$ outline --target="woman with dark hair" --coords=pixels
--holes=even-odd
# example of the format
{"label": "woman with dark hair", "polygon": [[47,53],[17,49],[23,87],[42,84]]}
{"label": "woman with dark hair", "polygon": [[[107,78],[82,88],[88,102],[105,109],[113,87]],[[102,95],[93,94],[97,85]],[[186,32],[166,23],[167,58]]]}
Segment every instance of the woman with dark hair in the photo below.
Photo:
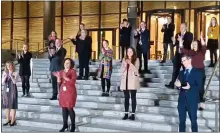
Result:
{"label": "woman with dark hair", "polygon": [[[210,58],[211,62],[209,66],[210,67],[214,67],[215,64],[216,64],[217,60],[217,51],[218,47],[219,31],[220,33],[218,23],[216,18],[214,17],[213,16],[210,22],[210,25],[209,26],[207,36],[208,34],[208,41],[207,48],[209,49],[210,53]],[[215,63],[213,61],[213,56],[214,54],[215,62]]]}
{"label": "woman with dark hair", "polygon": [[[6,114],[6,116],[7,122],[3,124],[3,126],[7,126],[8,125],[12,126],[16,125],[16,109],[18,109],[18,95],[16,83],[19,77],[17,72],[15,72],[15,67],[13,63],[14,62],[9,61],[7,63],[6,61],[5,69],[2,76],[2,85],[4,85],[2,93],[3,108],[5,108]],[[12,113],[11,118],[10,120],[10,113]]]}
{"label": "woman with dark hair", "polygon": [[181,53],[188,55],[192,57],[192,64],[193,68],[197,68],[202,74],[203,81],[203,85],[201,89],[200,90],[200,105],[199,110],[203,110],[204,108],[204,103],[205,101],[203,97],[204,93],[204,88],[206,77],[205,72],[205,68],[204,64],[206,49],[205,40],[204,42],[202,31],[201,34],[201,42],[197,40],[198,41],[193,41],[191,44],[191,50],[186,50],[188,49],[183,48],[183,39],[182,41],[181,37],[177,40],[179,40]]}
{"label": "woman with dark hair", "polygon": [[62,106],[63,123],[63,127],[60,131],[60,132],[64,132],[67,128],[68,130],[68,115],[70,115],[71,123],[71,127],[70,132],[74,132],[75,130],[75,112],[73,108],[74,108],[76,103],[77,93],[75,85],[76,81],[76,72],[74,69],[74,63],[72,59],[68,58],[67,57],[64,61],[64,70],[62,70],[58,72],[54,72],[53,75],[57,77],[57,82],[62,85],[60,87],[59,100],[59,104],[61,108]]}
{"label": "woman with dark hair", "polygon": [[51,31],[51,33],[48,37],[48,41],[52,41],[51,40],[55,41],[57,39],[57,35],[56,31]]}
{"label": "woman with dark hair", "polygon": [[[101,61],[99,67],[99,71],[101,80],[102,90],[102,96],[109,96],[110,86],[110,82],[112,71],[112,61],[113,53],[112,49],[109,48],[109,42],[106,40],[103,41],[103,46],[101,51],[100,56]],[[105,82],[107,82],[107,90],[105,93]]]}
{"label": "woman with dark hair", "polygon": [[[139,60],[136,55],[135,49],[132,47],[130,47],[127,49],[126,56],[123,60],[122,63],[120,70],[121,75],[122,73],[121,80],[120,89],[124,92],[125,102],[124,101],[125,110],[125,114],[123,118],[123,120],[125,120],[129,118],[131,120],[135,120],[136,102],[136,95],[137,89],[141,88],[140,87],[139,76]],[[129,105],[129,98],[131,94],[132,108],[132,112],[130,117],[128,117]]]}

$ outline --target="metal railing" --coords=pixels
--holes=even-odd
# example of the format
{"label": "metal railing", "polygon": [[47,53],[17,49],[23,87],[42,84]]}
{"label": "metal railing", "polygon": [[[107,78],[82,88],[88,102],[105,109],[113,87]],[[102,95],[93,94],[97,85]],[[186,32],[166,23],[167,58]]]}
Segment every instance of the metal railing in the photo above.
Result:
{"label": "metal railing", "polygon": [[205,100],[206,101],[211,102],[215,104],[215,132],[219,132],[219,115],[218,117],[219,113],[219,98],[208,98],[207,95],[208,89],[209,91],[210,84],[214,75],[216,72],[219,65],[220,58],[219,58],[209,79],[207,85],[205,89],[205,93],[204,93],[203,97]]}

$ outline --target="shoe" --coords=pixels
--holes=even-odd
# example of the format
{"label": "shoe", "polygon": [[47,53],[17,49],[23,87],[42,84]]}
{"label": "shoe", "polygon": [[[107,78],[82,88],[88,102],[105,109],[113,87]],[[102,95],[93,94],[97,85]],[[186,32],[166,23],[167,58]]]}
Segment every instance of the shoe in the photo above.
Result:
{"label": "shoe", "polygon": [[166,85],[165,86],[165,87],[170,89],[174,89],[174,85],[170,84]]}
{"label": "shoe", "polygon": [[106,92],[105,95],[107,97],[109,97],[109,92]]}
{"label": "shoe", "polygon": [[57,100],[57,97],[53,97],[51,98],[49,99],[51,100]]}
{"label": "shoe", "polygon": [[27,93],[26,97],[31,97],[30,93]]}
{"label": "shoe", "polygon": [[167,61],[163,60],[159,63],[165,63]]}
{"label": "shoe", "polygon": [[24,94],[20,97],[25,97],[25,94]]}
{"label": "shoe", "polygon": [[121,119],[124,120],[128,119],[128,113],[125,113],[124,117]]}
{"label": "shoe", "polygon": [[68,126],[66,125],[64,126],[63,126],[61,130],[58,132],[63,132],[67,129],[68,131]]}
{"label": "shoe", "polygon": [[105,92],[104,93],[103,91],[101,96],[105,96],[106,95]]}
{"label": "shoe", "polygon": [[83,77],[79,76],[78,75],[77,80],[82,80],[82,78]]}
{"label": "shoe", "polygon": [[17,125],[16,121],[15,121],[11,124],[10,122],[10,126],[14,126]]}
{"label": "shoe", "polygon": [[71,126],[70,132],[75,132],[75,124]]}
{"label": "shoe", "polygon": [[131,120],[135,120],[135,114],[131,114],[133,115],[129,116],[130,121]]}
{"label": "shoe", "polygon": [[214,64],[212,63],[207,67],[214,67]]}
{"label": "shoe", "polygon": [[11,123],[10,119],[8,122],[3,124],[3,126],[6,126],[10,124]]}
{"label": "shoe", "polygon": [[152,74],[149,70],[145,70],[145,73],[150,74]]}
{"label": "shoe", "polygon": [[201,111],[205,110],[204,109],[204,103],[201,102],[199,106],[200,106],[199,109]]}

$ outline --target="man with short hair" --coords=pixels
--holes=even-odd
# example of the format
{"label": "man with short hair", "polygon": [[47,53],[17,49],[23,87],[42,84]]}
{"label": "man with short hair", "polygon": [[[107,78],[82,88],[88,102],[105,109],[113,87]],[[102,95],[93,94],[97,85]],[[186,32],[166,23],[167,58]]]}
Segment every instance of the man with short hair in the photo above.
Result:
{"label": "man with short hair", "polygon": [[184,55],[181,60],[181,61],[185,68],[185,70],[182,70],[179,75],[175,83],[175,86],[179,88],[177,89],[180,89],[178,103],[179,123],[179,132],[185,132],[186,128],[186,112],[188,112],[188,115],[191,121],[191,128],[192,132],[198,132],[197,116],[197,112],[199,100],[199,94],[200,90],[202,87],[202,75],[200,71],[192,67],[191,60],[192,60],[190,56]]}

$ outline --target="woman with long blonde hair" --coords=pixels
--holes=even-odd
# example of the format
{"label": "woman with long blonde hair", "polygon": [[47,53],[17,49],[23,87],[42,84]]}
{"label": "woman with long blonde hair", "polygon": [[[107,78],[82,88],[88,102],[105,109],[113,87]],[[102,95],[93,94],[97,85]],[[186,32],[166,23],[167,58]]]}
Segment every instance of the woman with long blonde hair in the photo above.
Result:
{"label": "woman with long blonde hair", "polygon": [[[210,51],[210,58],[211,62],[209,66],[210,67],[214,67],[215,64],[216,64],[217,60],[217,51],[218,47],[219,31],[219,26],[216,18],[214,17],[212,17],[210,23],[208,30],[207,36],[208,34],[208,40],[207,49],[211,50]],[[214,54],[215,62],[215,63],[213,61],[213,56]]]}
{"label": "woman with long blonde hair", "polygon": [[[7,126],[8,125],[12,126],[16,125],[16,110],[18,107],[18,95],[16,83],[18,78],[18,74],[19,73],[15,72],[15,67],[13,63],[14,62],[9,61],[7,63],[6,61],[5,69],[2,76],[2,83],[4,86],[2,94],[3,106],[4,109],[5,107],[6,115],[7,122],[3,124],[3,126]],[[10,117],[10,112],[11,114],[11,120]]]}

